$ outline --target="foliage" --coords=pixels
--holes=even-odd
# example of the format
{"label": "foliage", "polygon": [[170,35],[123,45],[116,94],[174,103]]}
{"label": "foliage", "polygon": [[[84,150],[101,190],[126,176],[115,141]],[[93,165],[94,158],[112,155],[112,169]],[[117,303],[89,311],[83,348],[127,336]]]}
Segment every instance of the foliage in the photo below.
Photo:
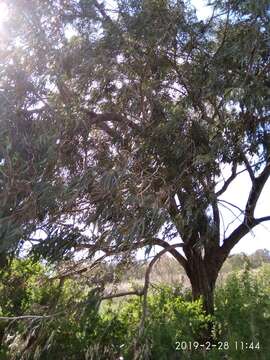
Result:
{"label": "foliage", "polygon": [[266,359],[266,354],[269,353],[270,345],[266,337],[270,330],[269,325],[270,308],[269,293],[270,289],[269,274],[270,269],[269,264],[265,264],[254,273],[247,268],[243,271],[231,274],[224,285],[217,291],[216,302],[217,309],[216,314],[217,321],[221,326],[221,338],[226,339],[232,344],[236,341],[260,343],[261,354],[259,356],[251,350],[242,354],[232,348],[228,351],[228,355],[235,359],[251,359],[258,358]]}
{"label": "foliage", "polygon": [[[141,314],[142,304],[140,299],[136,299],[122,303],[107,302],[97,312],[98,300],[93,291],[88,292],[87,298],[82,290],[81,293],[72,279],[66,283],[57,299],[58,303],[55,310],[60,315],[49,319],[14,323],[11,327],[5,327],[3,321],[3,344],[8,345],[8,358],[13,359],[22,358],[39,359],[58,359],[59,357],[69,359],[113,359],[123,353],[126,359],[133,359],[135,343]],[[203,314],[200,302],[190,303],[181,297],[179,290],[177,294],[167,287],[162,287],[156,289],[149,297],[147,322],[144,337],[149,341],[150,348],[146,350],[155,357],[158,353],[162,358],[174,352],[174,341],[179,337],[187,340],[195,337],[198,330],[204,327],[207,318]],[[39,294],[45,291],[50,293],[51,299],[54,295],[52,290],[47,288],[47,282],[40,286],[40,278],[45,274],[38,265],[26,261],[28,266],[24,276],[25,291],[21,298],[33,316],[38,308],[39,314],[46,313],[46,309],[40,306],[41,300]],[[1,295],[9,291],[9,299],[2,297],[2,315],[17,316],[14,307],[11,312],[6,310],[10,301],[17,299],[17,289],[4,282],[1,289]],[[11,278],[20,279],[21,275],[16,269],[25,267],[25,261],[15,261]],[[78,304],[69,301],[75,294]],[[62,314],[58,311],[62,309],[66,309]],[[34,296],[28,297],[30,291]]]}
{"label": "foliage", "polygon": [[34,262],[32,259],[15,259],[7,270],[1,270],[0,277],[0,289],[1,293],[0,308],[1,315],[7,316],[11,315],[16,316],[27,314],[29,310],[33,310],[31,306],[34,303],[42,307],[45,304],[55,296],[57,291],[57,288],[55,283],[48,284],[44,266],[39,263]]}
{"label": "foliage", "polygon": [[[207,325],[209,317],[203,313],[201,301],[191,302],[185,299],[180,289],[174,289],[165,286],[159,287],[152,292],[148,300],[148,308],[147,321],[145,325],[145,329],[143,335],[139,340],[141,354],[141,358],[157,359],[167,359],[176,357],[176,342],[180,340],[183,341],[193,341],[199,338],[202,331]],[[121,308],[119,317],[127,326],[128,335],[131,341],[136,333],[141,314],[142,305],[140,300],[136,299],[128,302]],[[133,348],[128,348],[127,359],[133,359]]]}
{"label": "foliage", "polygon": [[[215,285],[221,267],[235,245],[256,226],[270,219],[270,214],[256,218],[256,207],[270,174],[269,88],[269,1],[214,0],[212,17],[201,22],[187,0],[117,0],[111,10],[108,4],[97,1],[54,0],[6,1],[10,16],[6,23],[0,46],[0,268],[4,268],[9,259],[27,249],[37,259],[45,259],[52,263],[77,261],[77,252],[85,249],[84,256],[92,263],[91,268],[109,258],[118,269],[133,262],[138,249],[145,248],[146,257],[157,244],[171,254],[184,269],[191,283],[193,299],[203,298],[203,307],[208,314],[213,314]],[[230,185],[243,171],[251,179],[246,203],[240,206],[226,202],[223,197]],[[113,277],[108,270],[107,278],[103,272],[93,274],[89,288],[102,292]],[[221,224],[223,206],[239,210],[238,223]],[[155,254],[155,261],[164,253]],[[24,303],[19,301],[19,308],[24,308]],[[182,243],[171,242],[178,238]],[[183,253],[176,248],[182,246]],[[55,308],[52,300],[51,311]]]}
{"label": "foliage", "polygon": [[[191,301],[190,293],[178,288],[163,286],[153,287],[149,295],[146,322],[142,338],[137,338],[142,309],[142,299],[138,297],[116,301],[107,300],[100,306],[98,293],[93,289],[88,289],[87,282],[79,286],[76,279],[66,280],[57,297],[57,306],[53,309],[57,315],[50,318],[31,320],[18,320],[8,323],[1,320],[1,359],[73,359],[114,360],[122,355],[125,360],[134,359],[134,352],[139,351],[142,359],[176,359],[180,356],[184,359],[200,359],[204,358],[216,360],[223,356],[234,359],[254,359],[266,360],[269,353],[270,345],[268,338],[269,330],[270,300],[270,269],[269,264],[265,264],[256,271],[247,268],[243,271],[233,273],[216,290],[216,311],[214,321],[214,340],[230,343],[228,350],[214,350],[204,353],[200,350],[186,351],[176,350],[177,342],[199,341],[204,328],[208,323],[210,317],[203,312],[201,300]],[[12,266],[12,272],[8,275],[13,279],[20,279],[24,276],[25,291],[20,297],[28,314],[46,314],[47,310],[45,306],[56,293],[56,287],[48,287],[48,282],[40,282],[40,278],[48,277],[48,273],[42,265],[23,260],[15,260]],[[18,316],[18,309],[9,305],[18,298],[17,289],[8,283],[1,283],[0,293],[1,303],[1,315]],[[260,349],[234,350],[235,341],[242,342],[260,342]],[[46,302],[39,294],[51,293]],[[25,271],[22,276],[18,269]],[[4,296],[9,292],[9,298]]]}

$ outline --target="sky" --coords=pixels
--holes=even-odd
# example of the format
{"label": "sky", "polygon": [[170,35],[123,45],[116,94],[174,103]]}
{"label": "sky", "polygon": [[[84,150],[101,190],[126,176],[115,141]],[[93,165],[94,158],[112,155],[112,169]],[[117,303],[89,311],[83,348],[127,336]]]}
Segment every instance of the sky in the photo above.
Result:
{"label": "sky", "polygon": [[[232,253],[244,252],[250,254],[258,249],[265,248],[270,250],[270,222],[266,222],[259,225],[249,234],[244,237],[233,249]],[[243,173],[229,187],[222,199],[235,205],[243,209],[250,187],[250,180],[247,174]],[[268,181],[260,198],[255,215],[256,217],[265,216],[270,214],[270,181]],[[204,19],[212,15],[212,7],[207,5],[207,1],[201,0],[192,0],[191,2],[197,11],[197,15],[199,19]],[[240,214],[232,207],[230,211],[224,207],[222,210],[222,214],[225,223],[231,222],[233,220]],[[3,26],[3,23],[7,17],[7,10],[3,3],[0,1],[0,31]],[[230,233],[237,225],[237,221],[235,221],[228,230]],[[238,219],[238,224],[241,222]]]}
{"label": "sky", "polygon": [[[244,252],[250,254],[259,249],[265,248],[270,250],[270,221],[261,224],[256,227],[237,244],[231,252],[234,253]],[[238,177],[229,187],[226,192],[221,198],[243,209],[246,202],[251,185],[251,182],[246,172]],[[255,217],[262,217],[270,214],[270,200],[269,196],[270,192],[270,181],[268,180],[259,200],[255,213]],[[231,211],[227,210],[226,208],[222,208],[222,214],[226,223],[228,223],[238,216],[241,213],[232,207],[230,207]],[[240,222],[240,220],[234,222],[228,230],[229,234]]]}
{"label": "sky", "polygon": [[[250,254],[258,249],[265,248],[270,250],[270,221],[261,224],[254,228],[252,232],[244,237],[233,249],[232,253],[244,252]],[[225,196],[221,198],[243,209],[243,205],[247,199],[248,193],[251,183],[249,177],[246,173],[242,173],[236,181],[233,182],[226,192]],[[262,193],[255,213],[255,217],[265,216],[270,214],[270,181],[268,181]],[[196,9],[196,12],[199,19],[204,19],[211,16],[212,12],[212,7],[207,5],[207,1],[203,0],[191,0],[191,2]],[[223,208],[222,213],[226,223],[231,221],[235,216],[229,211]],[[228,229],[233,231],[233,227],[236,227],[237,221]],[[232,209],[238,217],[239,212],[232,208]]]}
{"label": "sky", "polygon": [[211,6],[207,6],[207,1],[201,0],[191,0],[192,5],[196,8],[196,13],[198,18],[200,19],[204,19],[210,16],[211,16],[212,12],[212,8]]}
{"label": "sky", "polygon": [[1,23],[6,19],[8,14],[6,5],[4,3],[0,2],[0,21]]}

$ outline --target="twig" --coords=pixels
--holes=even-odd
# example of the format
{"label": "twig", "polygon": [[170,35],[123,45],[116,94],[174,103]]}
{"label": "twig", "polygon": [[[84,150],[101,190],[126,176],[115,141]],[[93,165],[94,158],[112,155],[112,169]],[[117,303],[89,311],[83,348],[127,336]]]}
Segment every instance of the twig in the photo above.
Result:
{"label": "twig", "polygon": [[0,317],[0,321],[6,321],[23,320],[39,320],[52,318],[60,315],[64,313],[64,311],[63,311],[49,315],[26,315],[11,317],[4,317],[6,316]]}

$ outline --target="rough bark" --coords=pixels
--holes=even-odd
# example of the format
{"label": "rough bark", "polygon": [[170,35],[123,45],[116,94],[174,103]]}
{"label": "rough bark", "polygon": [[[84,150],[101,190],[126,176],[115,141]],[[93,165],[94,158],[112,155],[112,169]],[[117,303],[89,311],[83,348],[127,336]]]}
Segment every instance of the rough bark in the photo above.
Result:
{"label": "rough bark", "polygon": [[[214,315],[214,293],[216,281],[221,265],[221,261],[218,260],[213,253],[211,259],[207,256],[203,257],[200,252],[191,251],[187,251],[188,255],[188,259],[187,263],[186,272],[191,284],[192,294],[193,300],[197,300],[201,298],[203,302],[203,309],[206,315]],[[198,335],[198,341],[203,342],[210,341],[212,342],[216,340],[213,337],[213,323],[210,319],[207,324],[207,328],[202,333]]]}
{"label": "rough bark", "polygon": [[195,255],[197,256],[193,256],[192,260],[189,264],[187,271],[188,276],[191,284],[193,300],[198,300],[196,299],[202,298],[203,302],[203,307],[207,315],[208,314],[214,314],[214,292],[217,275],[216,269],[209,265],[207,265],[200,255]]}

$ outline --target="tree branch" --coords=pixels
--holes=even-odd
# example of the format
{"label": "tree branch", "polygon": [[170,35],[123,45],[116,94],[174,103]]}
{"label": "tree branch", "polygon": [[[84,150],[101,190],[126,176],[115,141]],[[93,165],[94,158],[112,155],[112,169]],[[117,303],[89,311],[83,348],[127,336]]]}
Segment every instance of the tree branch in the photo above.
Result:
{"label": "tree branch", "polygon": [[164,248],[165,249],[170,249],[168,250],[171,254],[184,269],[186,269],[187,262],[184,256],[181,255],[175,248],[171,248],[171,245],[165,241],[161,239],[155,237],[155,238],[144,239],[141,241],[136,243],[125,245],[127,244],[123,244],[123,246],[119,247],[98,248],[94,245],[90,244],[79,244],[75,246],[75,248],[80,250],[87,249],[97,251],[102,251],[104,252],[106,256],[111,256],[119,254],[121,252],[129,251],[138,249],[144,247],[148,245],[156,245]]}
{"label": "tree branch", "polygon": [[171,245],[165,241],[158,238],[155,238],[154,241],[154,245],[157,245],[162,247],[167,251],[171,253],[174,257],[180,264],[184,269],[186,269],[187,263],[186,259],[173,247],[171,247]]}
{"label": "tree branch", "polygon": [[232,166],[232,169],[230,177],[225,181],[222,187],[216,194],[217,197],[223,194],[227,189],[234,179],[236,178],[237,174],[236,172],[237,168],[237,164],[235,161]]}
{"label": "tree branch", "polygon": [[53,277],[49,278],[50,281],[54,280],[59,279],[59,280],[68,278],[69,277],[74,276],[85,273],[87,271],[93,270],[96,266],[98,266],[107,256],[111,256],[108,254],[103,255],[97,259],[92,263],[87,266],[84,267],[76,270],[77,263],[72,269],[68,269],[71,271],[63,273]]}
{"label": "tree branch", "polygon": [[103,123],[109,121],[113,123],[125,123],[132,129],[138,131],[140,130],[138,125],[136,124],[131,120],[124,117],[120,114],[112,112],[108,112],[100,113],[98,114],[92,111],[85,109],[83,109],[84,112],[88,117],[92,123],[98,124]]}
{"label": "tree branch", "polygon": [[8,321],[25,320],[38,320],[47,319],[58,316],[64,313],[64,311],[62,311],[57,313],[49,315],[26,315],[11,317],[0,317],[0,321]]}
{"label": "tree branch", "polygon": [[120,297],[136,295],[137,296],[142,296],[143,294],[143,290],[139,291],[141,290],[132,290],[134,291],[129,291],[118,293],[105,295],[101,297],[101,300],[106,300]]}
{"label": "tree branch", "polygon": [[257,225],[261,223],[266,221],[270,221],[270,216],[264,216],[266,217],[256,218],[255,217],[254,221],[256,224]]}
{"label": "tree branch", "polygon": [[143,308],[141,320],[139,328],[139,334],[138,339],[139,341],[141,336],[142,336],[146,318],[147,312],[147,296],[149,287],[150,279],[150,275],[153,267],[156,262],[160,259],[162,255],[166,253],[166,252],[176,248],[177,247],[183,247],[183,243],[179,243],[177,244],[170,245],[166,248],[165,248],[156,255],[150,262],[145,274],[145,281],[143,291],[143,304],[142,306]]}
{"label": "tree branch", "polygon": [[244,214],[244,210],[241,209],[241,208],[234,204],[230,202],[223,199],[218,199],[218,202],[224,203],[235,208],[236,209],[242,214]]}
{"label": "tree branch", "polygon": [[245,212],[245,222],[247,222],[254,217],[254,213],[257,203],[265,184],[269,177],[270,173],[270,158],[264,169],[260,175],[254,179],[247,203],[246,205]]}
{"label": "tree branch", "polygon": [[105,11],[104,6],[103,8],[103,3],[99,3],[98,1],[94,0],[93,3],[94,5],[98,10],[102,17],[103,17],[105,21],[109,22],[110,24],[114,24],[112,20],[107,14]]}
{"label": "tree branch", "polygon": [[254,183],[255,179],[256,181],[254,173],[250,164],[245,154],[243,152],[242,154],[243,160],[245,164],[246,168],[248,172],[252,183]]}
{"label": "tree branch", "polygon": [[254,227],[262,222],[270,220],[270,216],[267,216],[259,218],[254,218],[254,214],[255,210],[258,200],[267,181],[269,177],[270,173],[270,162],[268,161],[264,169],[260,175],[254,179],[246,205],[244,215],[244,219],[242,223],[231,233],[227,239],[225,239],[223,245],[219,249],[220,254],[220,259],[224,261],[230,252],[233,247]]}

